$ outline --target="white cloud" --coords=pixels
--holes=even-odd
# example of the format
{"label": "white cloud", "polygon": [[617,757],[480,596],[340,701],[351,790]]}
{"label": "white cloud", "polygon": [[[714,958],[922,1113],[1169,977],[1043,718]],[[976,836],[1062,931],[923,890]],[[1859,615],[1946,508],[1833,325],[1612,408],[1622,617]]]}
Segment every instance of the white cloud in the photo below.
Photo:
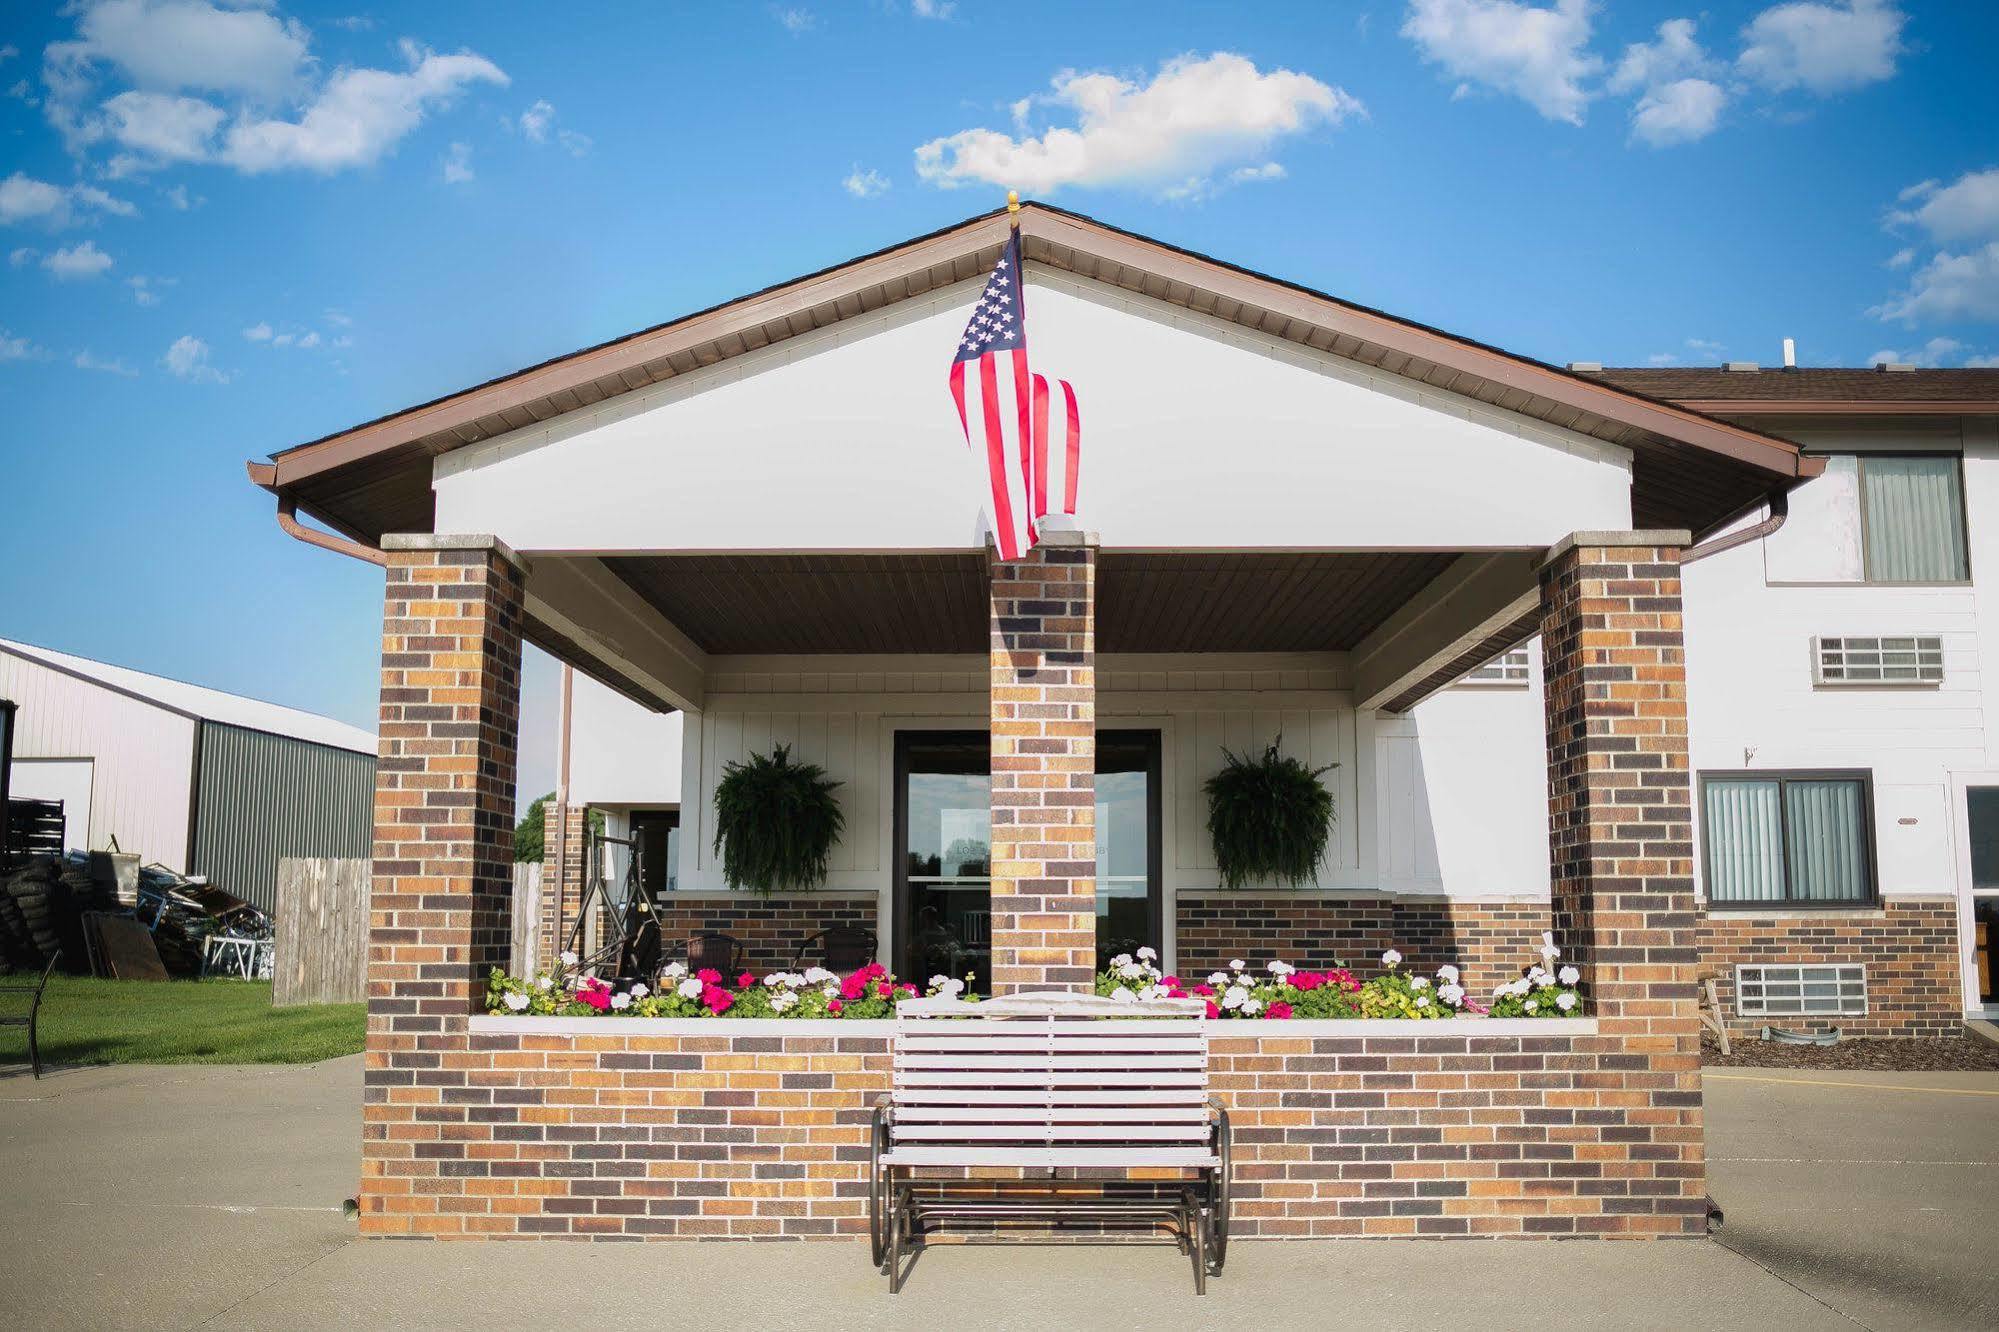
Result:
{"label": "white cloud", "polygon": [[365,31],[372,30],[376,25],[375,20],[371,17],[359,15],[352,15],[333,18],[329,20],[332,25],[351,32]]}
{"label": "white cloud", "polygon": [[1898,270],[1907,268],[1913,261],[1916,256],[1916,251],[1914,247],[1904,247],[1893,254],[1886,262],[1887,267]]}
{"label": "white cloud", "polygon": [[261,322],[246,328],[241,332],[244,338],[252,342],[269,342],[273,336],[272,326],[267,322]]}
{"label": "white cloud", "polygon": [[1654,42],[1630,44],[1605,85],[1614,94],[1636,92],[1688,77],[1712,77],[1720,71],[1716,61],[1711,59],[1695,37],[1695,20],[1680,18],[1660,23]]}
{"label": "white cloud", "polygon": [[547,100],[538,100],[519,116],[518,124],[521,131],[530,141],[538,143],[545,142],[555,118],[555,108]]}
{"label": "white cloud", "polygon": [[798,35],[810,30],[816,26],[816,16],[807,9],[795,7],[777,7],[772,10],[773,16],[781,26],[794,35]]}
{"label": "white cloud", "polygon": [[44,221],[60,227],[69,218],[69,195],[64,188],[26,176],[23,172],[17,171],[0,182],[0,224],[12,224],[31,220]]}
{"label": "white cloud", "polygon": [[1679,364],[1680,358],[1677,354],[1668,352],[1651,354],[1646,359],[1647,365],[1655,367],[1667,367]]}
{"label": "white cloud", "polygon": [[1590,51],[1592,0],[1558,0],[1546,9],[1512,0],[1412,0],[1401,33],[1415,43],[1426,60],[1439,65],[1461,82],[1458,96],[1477,84],[1522,98],[1547,119],[1581,125],[1592,93],[1586,85],[1601,71],[1603,61]]}
{"label": "white cloud", "polygon": [[204,160],[211,154],[213,137],[225,118],[224,110],[200,98],[151,92],[127,91],[111,97],[102,104],[103,122],[107,135],[140,159],[140,165]]}
{"label": "white cloud", "polygon": [[135,304],[144,307],[151,307],[157,305],[161,298],[159,288],[168,285],[172,285],[172,280],[159,281],[145,275],[136,275],[125,280],[132,291]]}
{"label": "white cloud", "polygon": [[1237,184],[1272,181],[1285,179],[1287,175],[1285,168],[1279,163],[1272,161],[1257,165],[1238,168],[1228,174],[1227,180],[1231,184]]}
{"label": "white cloud", "polygon": [[475,179],[475,174],[471,164],[471,146],[464,142],[452,142],[442,164],[442,177],[446,183],[465,183]]}
{"label": "white cloud", "polygon": [[39,256],[40,252],[30,247],[19,247],[9,253],[9,265],[14,268],[22,268],[35,261]]}
{"label": "white cloud", "polygon": [[427,110],[452,99],[469,84],[488,82],[506,86],[508,78],[495,64],[475,54],[437,55],[405,47],[412,67],[404,74],[375,69],[341,69],[330,78],[297,120],[238,120],[227,133],[221,155],[224,161],[248,173],[300,167],[325,173],[372,164],[419,124]]}
{"label": "white cloud", "polygon": [[575,157],[582,157],[588,154],[594,145],[594,141],[590,136],[568,129],[561,129],[557,135],[558,144]]}
{"label": "white cloud", "polygon": [[91,279],[100,276],[113,265],[113,258],[97,248],[93,241],[86,240],[77,245],[57,250],[41,259],[42,267],[59,280]]}
{"label": "white cloud", "polygon": [[1999,354],[1984,354],[1967,357],[1963,363],[1966,368],[1999,368]]}
{"label": "white cloud", "polygon": [[19,56],[20,52],[19,48],[11,43],[0,45],[0,65]]}
{"label": "white cloud", "polygon": [[172,343],[161,360],[164,367],[176,377],[186,381],[200,383],[227,383],[230,376],[212,366],[209,359],[210,349],[204,341],[191,335],[183,335]]}
{"label": "white cloud", "polygon": [[1692,142],[1705,137],[1717,128],[1726,99],[1725,91],[1714,82],[1700,78],[1684,78],[1649,89],[1636,105],[1632,114],[1632,137],[1653,147],[1663,147]]}
{"label": "white cloud", "polygon": [[852,197],[864,199],[874,197],[886,192],[891,188],[890,181],[876,170],[870,168],[863,170],[857,163],[848,176],[842,180],[842,186]]}
{"label": "white cloud", "polygon": [[0,328],[0,362],[40,359],[47,354],[27,337],[15,337],[8,329]]}
{"label": "white cloud", "polygon": [[1172,190],[1247,158],[1263,158],[1276,139],[1366,113],[1361,103],[1343,90],[1283,68],[1263,74],[1245,57],[1225,52],[1202,58],[1187,54],[1168,61],[1150,83],[1142,86],[1108,73],[1063,71],[1052,82],[1053,92],[1034,100],[1074,112],[1077,128],[1054,128],[1035,138],[1022,129],[1019,140],[992,129],[970,129],[920,145],[915,154],[918,175],[930,184],[949,188],[978,181],[1037,193],[1070,185],[1090,187],[1127,185]]}
{"label": "white cloud", "polygon": [[1890,224],[1914,224],[1922,227],[1939,244],[1999,235],[1999,166],[1978,171],[1969,171],[1947,187],[1932,179],[1903,190],[1897,199],[1906,204],[1921,201],[1918,207],[1890,214]]}
{"label": "white cloud", "polygon": [[80,70],[98,62],[110,63],[141,88],[168,89],[197,88],[221,94],[275,101],[296,89],[309,62],[309,34],[298,21],[281,19],[259,4],[214,4],[199,0],[87,0],[80,9],[77,41],[51,45],[45,58],[61,67]]}
{"label": "white cloud", "polygon": [[137,377],[138,371],[128,366],[120,359],[105,360],[96,356],[87,348],[78,352],[73,359],[73,365],[78,369],[112,374],[123,377]]}
{"label": "white cloud", "polygon": [[1999,321],[1999,239],[1961,253],[1940,252],[1914,272],[1907,289],[1871,312],[1880,317],[1909,323],[1963,319]]}
{"label": "white cloud", "polygon": [[1685,340],[1685,345],[1689,350],[1709,359],[1718,359],[1726,350],[1726,344],[1713,340],[1695,337],[1690,337]]}
{"label": "white cloud", "polygon": [[956,10],[955,0],[912,0],[911,9],[913,14],[920,18],[942,20],[950,18]]}
{"label": "white cloud", "polygon": [[1795,0],[1763,10],[1743,31],[1744,48],[1736,64],[1743,74],[1775,92],[1801,88],[1824,96],[1892,78],[1903,45],[1900,34],[1908,18],[1891,0]]}
{"label": "white cloud", "polygon": [[1906,350],[1884,349],[1875,351],[1864,364],[1897,363],[1909,364],[1924,368],[1937,368],[1949,364],[1956,354],[1965,350],[1964,344],[1955,339],[1939,336],[1930,339],[1920,347]]}

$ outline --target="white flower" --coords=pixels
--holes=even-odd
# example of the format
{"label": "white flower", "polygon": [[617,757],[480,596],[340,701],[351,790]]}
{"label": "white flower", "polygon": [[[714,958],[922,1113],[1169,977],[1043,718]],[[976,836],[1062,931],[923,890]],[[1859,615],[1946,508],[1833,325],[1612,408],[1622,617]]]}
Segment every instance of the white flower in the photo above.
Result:
{"label": "white flower", "polygon": [[1524,1005],[1524,1010],[1529,1013],[1537,1012],[1538,1008],[1538,1001],[1533,999],[1528,999]]}
{"label": "white flower", "polygon": [[1119,986],[1113,990],[1110,997],[1113,1001],[1124,1003],[1136,1003],[1137,995],[1129,989],[1123,986]]}
{"label": "white flower", "polygon": [[1262,1001],[1254,997],[1248,997],[1241,1006],[1242,1012],[1248,1017],[1260,1011],[1264,1006]]}
{"label": "white flower", "polygon": [[1136,956],[1141,960],[1149,962],[1157,960],[1158,956],[1157,952],[1153,949],[1149,947],[1142,947],[1137,950]]}
{"label": "white flower", "polygon": [[814,984],[838,979],[834,973],[820,966],[811,966],[803,974],[803,982],[810,984]]}
{"label": "white flower", "polygon": [[1558,1008],[1566,1012],[1574,1007],[1577,1001],[1576,996],[1569,992],[1563,992],[1557,996],[1555,1001]]}
{"label": "white flower", "polygon": [[662,971],[663,977],[678,977],[687,975],[688,969],[685,963],[677,961],[668,964]]}
{"label": "white flower", "polygon": [[1382,954],[1381,961],[1384,966],[1392,968],[1397,966],[1403,961],[1403,956],[1397,950],[1389,949]]}
{"label": "white flower", "polygon": [[1146,974],[1146,968],[1134,963],[1128,962],[1124,965],[1116,968],[1117,973],[1124,978],[1131,979],[1142,977]]}
{"label": "white flower", "polygon": [[1415,1002],[1415,1006],[1420,1009],[1424,1009],[1430,1006],[1430,999],[1426,996],[1419,996]]}
{"label": "white flower", "polygon": [[579,960],[578,954],[573,951],[565,950],[559,954],[559,960],[563,966],[568,967],[575,966]]}
{"label": "white flower", "polygon": [[965,990],[965,983],[955,978],[940,975],[930,978],[930,992],[935,997],[954,998]]}
{"label": "white flower", "polygon": [[1162,999],[1169,997],[1169,992],[1163,984],[1153,984],[1146,987],[1140,994],[1140,999],[1149,1000]]}
{"label": "white flower", "polygon": [[1292,964],[1279,960],[1272,960],[1267,965],[1267,971],[1280,978],[1288,976],[1294,973],[1296,969]]}
{"label": "white flower", "polygon": [[1133,960],[1131,955],[1127,953],[1122,953],[1113,957],[1109,961],[1109,966],[1113,968],[1121,968],[1130,965]]}
{"label": "white flower", "polygon": [[1229,967],[1231,971],[1240,972],[1245,968],[1246,964],[1243,960],[1237,959],[1229,962]]}
{"label": "white flower", "polygon": [[1412,988],[1420,990],[1428,988],[1430,982],[1424,977],[1418,976],[1411,978],[1410,983]]}
{"label": "white flower", "polygon": [[632,986],[629,993],[634,998],[641,998],[650,992],[649,987],[642,982],[638,982]]}
{"label": "white flower", "polygon": [[698,999],[703,992],[703,984],[699,979],[690,977],[677,984],[676,991],[680,996],[691,999]]}
{"label": "white flower", "polygon": [[837,1000],[842,996],[840,986],[836,984],[830,984],[822,987],[821,992],[823,997],[830,1001]]}
{"label": "white flower", "polygon": [[1223,996],[1221,1002],[1221,1007],[1228,1009],[1238,1009],[1249,999],[1249,993],[1247,989],[1239,985],[1228,987]]}
{"label": "white flower", "polygon": [[1557,972],[1558,978],[1563,985],[1574,985],[1580,980],[1580,971],[1572,965],[1565,965]]}
{"label": "white flower", "polygon": [[611,1008],[620,1011],[629,1008],[632,1002],[631,994],[622,992],[613,995],[610,1001]]}
{"label": "white flower", "polygon": [[1437,969],[1436,975],[1439,979],[1448,984],[1456,984],[1460,978],[1460,971],[1455,965],[1445,964]]}
{"label": "white flower", "polygon": [[789,991],[784,991],[772,996],[771,1005],[773,1011],[780,1012],[787,1010],[798,1003],[798,997],[796,993]]}
{"label": "white flower", "polygon": [[528,995],[516,992],[509,992],[504,997],[505,1006],[516,1012],[525,1010],[531,1002]]}
{"label": "white flower", "polygon": [[1465,992],[1462,986],[1451,982],[1446,982],[1438,987],[1437,992],[1438,998],[1447,1005],[1454,1007],[1460,1006],[1464,998]]}
{"label": "white flower", "polygon": [[1539,951],[1544,960],[1552,965],[1553,960],[1560,956],[1560,949],[1554,945],[1552,933],[1544,932],[1542,945]]}
{"label": "white flower", "polygon": [[1536,987],[1553,983],[1553,975],[1538,965],[1534,965],[1529,968],[1525,978],[1530,987]]}
{"label": "white flower", "polygon": [[536,983],[538,989],[546,991],[553,987],[553,978],[545,974],[538,977]]}
{"label": "white flower", "polygon": [[1228,985],[1229,977],[1225,972],[1216,971],[1209,974],[1206,981],[1210,986],[1221,987]]}

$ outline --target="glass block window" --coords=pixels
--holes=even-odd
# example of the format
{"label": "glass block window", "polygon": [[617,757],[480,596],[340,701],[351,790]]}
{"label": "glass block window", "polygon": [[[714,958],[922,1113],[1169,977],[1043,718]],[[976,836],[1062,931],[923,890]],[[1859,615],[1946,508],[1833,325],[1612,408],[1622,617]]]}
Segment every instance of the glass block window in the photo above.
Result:
{"label": "glass block window", "polygon": [[1521,647],[1506,652],[1466,674],[1460,682],[1466,684],[1526,686],[1529,682],[1529,665],[1527,648]]}
{"label": "glass block window", "polygon": [[1739,1018],[1853,1017],[1867,1014],[1865,967],[1860,964],[1740,965],[1736,966],[1736,1011]]}
{"label": "glass block window", "polygon": [[1939,636],[1869,637],[1844,636],[1815,638],[1815,679],[1821,685],[1940,684],[1944,677],[1942,642]]}

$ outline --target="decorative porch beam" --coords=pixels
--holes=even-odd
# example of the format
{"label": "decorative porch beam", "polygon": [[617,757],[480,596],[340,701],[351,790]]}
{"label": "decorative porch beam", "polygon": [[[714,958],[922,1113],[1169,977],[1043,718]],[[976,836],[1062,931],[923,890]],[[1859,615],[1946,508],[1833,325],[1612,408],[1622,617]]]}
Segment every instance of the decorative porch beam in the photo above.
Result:
{"label": "decorative porch beam", "polygon": [[1359,644],[1350,655],[1357,711],[1371,711],[1393,702],[1487,638],[1533,612],[1539,601],[1536,567],[1539,553],[1500,552],[1462,555]]}
{"label": "decorative porch beam", "polygon": [[[704,704],[708,654],[593,556],[532,555],[525,605],[530,620],[546,626],[598,660],[602,666],[645,689],[656,701],[684,711],[699,711]],[[578,668],[590,674],[590,662],[576,661]]]}

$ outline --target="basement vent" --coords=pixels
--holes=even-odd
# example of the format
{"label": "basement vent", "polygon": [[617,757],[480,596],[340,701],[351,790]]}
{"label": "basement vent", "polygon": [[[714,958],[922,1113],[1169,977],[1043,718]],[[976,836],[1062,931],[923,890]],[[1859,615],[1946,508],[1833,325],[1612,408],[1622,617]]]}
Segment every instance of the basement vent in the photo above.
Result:
{"label": "basement vent", "polygon": [[1877,637],[1848,637],[1819,637],[1814,640],[1815,682],[1821,685],[1937,685],[1944,680],[1942,644],[1939,636]]}
{"label": "basement vent", "polygon": [[1460,683],[1476,685],[1526,686],[1529,682],[1527,649],[1523,647],[1508,651],[1466,674]]}
{"label": "basement vent", "polygon": [[1737,965],[1735,1008],[1738,1018],[1764,1018],[1816,1016],[1837,1017],[1864,1016],[1867,1012],[1865,969],[1863,964],[1829,964],[1821,965]]}

